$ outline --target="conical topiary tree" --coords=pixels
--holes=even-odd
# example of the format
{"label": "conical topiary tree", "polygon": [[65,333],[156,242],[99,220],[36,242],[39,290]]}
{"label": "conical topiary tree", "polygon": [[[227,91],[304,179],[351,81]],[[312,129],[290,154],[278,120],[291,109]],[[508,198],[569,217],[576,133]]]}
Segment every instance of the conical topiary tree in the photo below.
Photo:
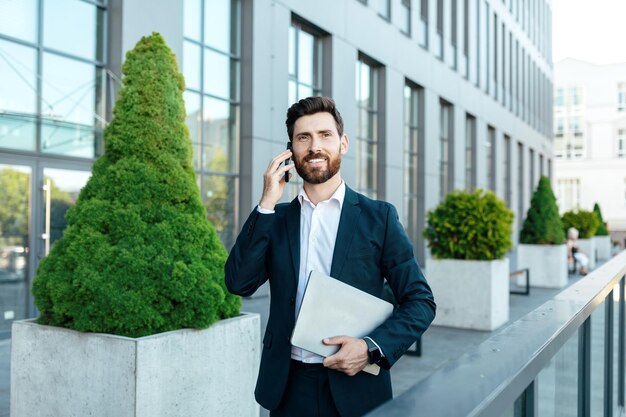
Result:
{"label": "conical topiary tree", "polygon": [[603,219],[600,207],[598,203],[595,203],[594,206],[593,210],[596,214],[598,218],[599,222],[595,235],[598,236],[608,236],[609,234],[608,230]]}
{"label": "conical topiary tree", "polygon": [[562,223],[554,194],[551,187],[550,181],[547,177],[542,176],[534,193],[520,234],[520,243],[525,244],[562,244],[565,240],[565,236]]}
{"label": "conical topiary tree", "polygon": [[68,227],[39,267],[33,286],[35,302],[41,313],[38,322],[87,332],[100,332],[137,337],[182,328],[206,328],[216,320],[238,315],[241,300],[225,291],[223,268],[227,254],[212,225],[208,222],[200,197],[192,164],[192,153],[182,96],[184,81],[177,68],[175,57],[158,33],[141,39],[133,50],[128,52],[123,66],[124,84],[114,110],[113,120],[105,131],[105,153],[93,165],[93,175],[81,192],[76,204],[67,214]]}

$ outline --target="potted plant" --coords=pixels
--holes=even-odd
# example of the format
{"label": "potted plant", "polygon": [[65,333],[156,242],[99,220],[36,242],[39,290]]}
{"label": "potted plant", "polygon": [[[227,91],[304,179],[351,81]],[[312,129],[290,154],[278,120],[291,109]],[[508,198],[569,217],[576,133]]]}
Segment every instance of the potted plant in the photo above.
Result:
{"label": "potted plant", "polygon": [[567,285],[568,278],[567,263],[567,247],[565,243],[565,236],[555,197],[551,188],[550,180],[543,175],[532,197],[530,206],[520,234],[520,243],[517,249],[517,263],[518,269],[529,268],[530,285],[535,287],[556,288],[562,288]]}
{"label": "potted plant", "polygon": [[594,212],[585,210],[571,210],[564,213],[562,217],[562,221],[565,233],[571,226],[579,231],[579,237],[576,243],[580,250],[587,254],[589,258],[589,269],[595,268],[596,260],[596,252],[594,242],[592,238],[595,234],[599,223],[597,215]]}
{"label": "potted plant", "polygon": [[438,311],[434,323],[436,325],[483,330],[493,330],[509,320],[509,261],[505,256],[512,244],[510,237],[514,215],[494,193],[477,190],[471,193],[460,191],[450,192],[442,203],[427,213],[427,226],[423,234],[427,241],[433,257],[426,262],[427,276],[438,306]]}
{"label": "potted plant", "polygon": [[133,50],[128,53],[123,67],[124,83],[110,124],[105,131],[105,153],[93,165],[93,175],[80,193],[76,205],[67,212],[68,227],[39,266],[32,290],[40,315],[37,320],[13,323],[11,381],[11,417],[42,415],[67,416],[110,416],[205,415],[254,416],[260,412],[252,396],[258,361],[260,337],[259,315],[239,315],[241,300],[225,291],[223,268],[227,254],[205,212],[196,183],[182,94],[185,85],[172,53],[158,33],[141,39]]}
{"label": "potted plant", "polygon": [[599,204],[595,202],[593,210],[596,215],[598,219],[598,226],[596,230],[595,235],[593,239],[596,250],[598,260],[606,260],[610,259],[611,255],[611,242],[606,224],[603,219],[602,213]]}

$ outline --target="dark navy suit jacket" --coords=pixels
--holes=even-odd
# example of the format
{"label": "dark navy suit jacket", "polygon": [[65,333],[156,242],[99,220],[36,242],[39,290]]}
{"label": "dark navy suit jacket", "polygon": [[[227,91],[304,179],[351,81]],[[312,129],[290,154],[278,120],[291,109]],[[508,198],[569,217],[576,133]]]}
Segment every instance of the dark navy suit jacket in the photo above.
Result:
{"label": "dark navy suit jacket", "polygon": [[[395,208],[389,203],[372,200],[346,187],[331,267],[331,276],[380,298],[384,298],[384,281],[388,281],[397,305],[391,317],[369,335],[380,346],[386,357],[381,364],[381,372],[377,377],[362,371],[352,377],[338,371],[329,370],[329,384],[334,401],[342,416],[359,416],[374,408],[392,397],[389,369],[430,325],[435,315],[435,305],[431,291],[414,257],[412,245],[399,221]],[[263,342],[262,356],[255,394],[257,401],[268,410],[276,409],[283,397],[289,373],[291,353],[290,339],[295,321],[295,303],[300,261],[300,204],[297,198],[291,202],[277,205],[274,214],[261,214],[255,209],[246,221],[228,258],[225,268],[226,285],[230,292],[243,296],[250,296],[269,278],[271,295],[270,314]]]}

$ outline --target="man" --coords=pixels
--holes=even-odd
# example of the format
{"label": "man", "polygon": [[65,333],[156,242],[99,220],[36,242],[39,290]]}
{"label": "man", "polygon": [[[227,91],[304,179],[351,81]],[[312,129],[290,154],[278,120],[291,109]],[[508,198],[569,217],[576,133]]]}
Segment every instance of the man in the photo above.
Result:
{"label": "man", "polygon": [[[341,156],[347,154],[349,142],[343,131],[343,122],[333,100],[325,97],[308,97],[289,107],[286,123],[291,149],[279,154],[272,160],[264,174],[264,189],[259,203],[245,223],[225,266],[227,288],[233,293],[249,297],[269,278],[271,295],[270,315],[263,341],[262,356],[255,394],[257,401],[270,411],[272,417],[337,416],[361,416],[392,397],[389,369],[426,329],[434,318],[435,306],[431,291],[414,257],[412,246],[399,222],[395,208],[389,203],[372,200],[347,188],[340,175]],[[340,347],[334,355],[324,358],[291,345],[290,340],[310,270],[316,270],[378,297],[383,298],[385,279],[393,292],[397,305],[392,316],[365,338],[359,339],[345,335],[331,335],[322,342]],[[299,196],[290,203],[278,204],[285,186],[285,177],[294,165],[304,184]],[[382,367],[378,377],[361,371],[369,363],[376,363]],[[294,164],[280,165],[288,158],[293,158]]]}

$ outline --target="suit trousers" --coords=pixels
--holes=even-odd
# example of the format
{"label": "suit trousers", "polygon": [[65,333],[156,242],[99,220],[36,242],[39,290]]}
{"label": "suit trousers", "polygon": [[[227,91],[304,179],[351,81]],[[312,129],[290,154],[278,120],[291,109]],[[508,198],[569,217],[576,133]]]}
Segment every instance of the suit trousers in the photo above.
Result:
{"label": "suit trousers", "polygon": [[276,410],[270,412],[270,417],[341,417],[335,406],[330,389],[328,377],[328,369],[321,364],[308,364],[293,360],[292,359],[290,368],[286,390],[280,403]]}

